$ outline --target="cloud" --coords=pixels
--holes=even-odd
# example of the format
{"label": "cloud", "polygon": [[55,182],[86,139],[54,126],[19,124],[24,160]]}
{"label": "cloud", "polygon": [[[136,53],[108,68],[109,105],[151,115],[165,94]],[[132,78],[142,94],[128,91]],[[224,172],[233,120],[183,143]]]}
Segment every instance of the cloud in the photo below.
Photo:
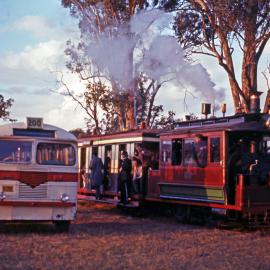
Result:
{"label": "cloud", "polygon": [[6,96],[14,97],[16,94],[16,100],[22,100],[29,95],[50,95],[49,89],[55,89],[56,79],[56,75],[51,72],[57,69],[62,70],[66,67],[65,66],[64,43],[60,41],[51,41],[40,43],[35,46],[29,46],[19,53],[9,53],[0,55],[2,60],[0,63],[0,92],[4,92]]}
{"label": "cloud", "polygon": [[31,88],[24,86],[26,85],[21,85],[23,86],[14,86],[6,88],[0,88],[0,93],[4,94],[8,94],[12,93],[14,95],[21,95],[19,94],[26,95],[52,95],[52,92],[47,90],[49,89],[41,86],[40,89],[36,89],[36,87],[29,87]]}
{"label": "cloud", "polygon": [[[26,116],[34,116],[43,117],[46,122],[57,125],[67,129],[70,129],[84,126],[84,116],[76,116],[74,112],[76,104],[69,98],[56,93],[60,89],[56,82],[59,74],[53,71],[58,71],[66,73],[65,63],[67,59],[64,53],[65,43],[69,37],[66,33],[66,37],[59,35],[57,39],[52,37],[44,41],[41,41],[35,44],[30,44],[17,53],[13,52],[4,53],[0,54],[1,59],[0,66],[0,92],[7,98],[14,98],[14,103],[11,109],[11,117],[15,118],[19,121],[25,121]],[[34,27],[42,28],[47,36],[51,32],[48,26],[39,18],[30,17],[26,21],[24,16],[24,20],[19,20],[15,28],[27,31],[35,31]],[[78,80],[77,77],[69,75],[67,80],[70,85],[74,82]],[[74,86],[74,89],[78,89],[78,86]],[[76,109],[76,113],[81,110]]]}
{"label": "cloud", "polygon": [[62,57],[63,59],[64,44],[62,41],[52,40],[51,41],[45,42],[40,43],[34,46],[27,46],[22,52],[15,54],[10,53],[4,56],[1,65],[9,69],[14,69],[18,68],[31,69],[38,71],[40,71],[48,68],[59,63],[63,64]]}
{"label": "cloud", "polygon": [[84,120],[86,116],[83,110],[75,103],[68,97],[65,97],[59,104],[55,106],[47,112],[48,113],[43,114],[44,120],[45,122],[58,126],[63,127],[68,130],[71,130],[77,128],[85,128],[86,126]]}
{"label": "cloud", "polygon": [[0,32],[27,32],[31,34],[38,39],[43,40],[49,40],[53,39],[62,40],[67,38],[67,32],[70,38],[74,38],[79,32],[72,26],[63,26],[58,23],[52,22],[41,16],[25,16],[16,20],[15,22],[8,26],[7,25],[0,27]]}

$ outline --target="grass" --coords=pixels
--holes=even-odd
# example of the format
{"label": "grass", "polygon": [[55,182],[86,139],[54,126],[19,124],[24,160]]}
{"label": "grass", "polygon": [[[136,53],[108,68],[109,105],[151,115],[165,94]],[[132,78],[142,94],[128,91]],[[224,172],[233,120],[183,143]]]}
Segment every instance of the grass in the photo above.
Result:
{"label": "grass", "polygon": [[231,269],[270,269],[270,237],[267,233],[263,235],[259,232],[243,233],[232,231],[226,231],[200,226],[185,225],[177,223],[173,218],[167,215],[157,215],[154,210],[144,217],[135,217],[124,214],[112,206],[96,204],[95,202],[79,204],[77,220],[71,225],[69,233],[57,234],[52,224],[0,224],[0,269],[105,269]]}

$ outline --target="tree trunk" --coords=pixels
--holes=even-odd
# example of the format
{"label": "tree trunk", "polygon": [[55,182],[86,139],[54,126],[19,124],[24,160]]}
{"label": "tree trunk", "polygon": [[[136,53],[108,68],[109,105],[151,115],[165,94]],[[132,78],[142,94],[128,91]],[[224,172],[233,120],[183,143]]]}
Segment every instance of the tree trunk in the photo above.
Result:
{"label": "tree trunk", "polygon": [[258,2],[255,0],[248,0],[247,3],[249,12],[248,13],[248,18],[245,22],[244,44],[243,51],[242,75],[242,91],[246,99],[246,108],[243,109],[247,114],[250,110],[250,97],[251,93],[257,91],[257,68],[256,47],[256,37],[257,27],[256,25],[258,9]]}
{"label": "tree trunk", "polygon": [[133,93],[131,92],[130,91],[128,98],[128,109],[126,115],[126,127],[128,130],[137,128],[136,127],[135,120],[134,103],[134,98],[135,98]]}
{"label": "tree trunk", "polygon": [[[125,89],[129,92],[128,99],[128,108],[126,114],[126,127],[128,130],[131,129],[135,129],[136,127],[136,122],[135,117],[136,119],[136,113],[134,109],[135,105],[135,96],[136,90],[133,66],[134,62],[133,54],[134,52],[134,48],[133,48],[130,53],[128,57],[128,68],[126,72],[126,77],[128,81],[129,85],[128,84],[129,89]],[[130,34],[128,31],[128,35]]]}
{"label": "tree trunk", "polygon": [[270,107],[270,88],[267,92],[267,95],[265,101],[263,113],[268,113],[268,112],[270,108],[269,105]]}
{"label": "tree trunk", "polygon": [[149,128],[151,126],[150,121],[151,123],[152,114],[155,98],[158,91],[161,86],[159,83],[156,87],[155,84],[152,85],[153,91],[150,97],[149,107],[148,110],[146,123]]}
{"label": "tree trunk", "polygon": [[[221,42],[221,44],[224,55],[224,59],[217,58],[219,59],[219,64],[224,68],[227,73],[229,80],[229,82],[231,89],[234,105],[235,111],[236,113],[240,113],[242,112],[242,108],[243,102],[241,102],[241,100],[240,96],[241,90],[239,86],[235,77],[234,65],[233,63],[232,56],[228,42],[227,38],[224,36],[223,32],[219,29],[217,29],[217,33]],[[226,63],[223,62],[225,58]]]}

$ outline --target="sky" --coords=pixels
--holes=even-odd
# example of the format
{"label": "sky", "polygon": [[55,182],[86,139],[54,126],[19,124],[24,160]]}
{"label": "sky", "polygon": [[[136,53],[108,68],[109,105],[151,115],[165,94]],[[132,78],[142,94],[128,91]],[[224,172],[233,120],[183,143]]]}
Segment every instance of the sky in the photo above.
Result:
{"label": "sky", "polygon": [[[85,115],[82,109],[68,97],[59,94],[59,86],[56,82],[59,72],[66,73],[65,64],[67,60],[64,52],[66,40],[79,40],[79,31],[77,25],[77,20],[71,17],[68,10],[63,8],[60,0],[0,0],[0,93],[6,98],[14,98],[14,103],[11,109],[11,117],[24,122],[27,116],[42,117],[44,122],[64,128],[68,130],[79,128],[85,129]],[[174,110],[177,117],[191,112],[198,113],[200,109],[200,103],[205,101],[200,98],[188,97],[188,112],[184,108],[184,95],[175,87],[171,85],[159,91],[157,103],[163,103],[165,110]],[[199,59],[217,86],[229,89],[226,76],[222,68],[217,65],[216,60],[208,57]],[[69,75],[63,78],[72,90],[81,89],[81,85],[75,76]],[[268,43],[259,69],[264,70],[270,58],[270,47]],[[229,112],[233,111],[231,95],[227,90],[226,101]],[[264,80],[259,71],[259,90],[266,91],[266,86]],[[5,123],[0,119],[0,124]]]}
{"label": "sky", "polygon": [[[21,121],[25,121],[27,117],[43,117],[44,122],[59,126],[69,130],[78,127],[85,127],[84,115],[81,109],[68,98],[57,93],[59,86],[56,81],[58,72],[65,72],[66,57],[64,53],[66,41],[70,39],[78,39],[79,35],[79,31],[77,27],[77,21],[70,16],[68,10],[62,7],[60,0],[0,0],[0,82],[0,93],[6,98],[11,98],[15,100],[11,109],[11,117]],[[70,83],[71,87],[77,87],[78,83],[75,77]],[[71,76],[67,80],[71,80]]]}

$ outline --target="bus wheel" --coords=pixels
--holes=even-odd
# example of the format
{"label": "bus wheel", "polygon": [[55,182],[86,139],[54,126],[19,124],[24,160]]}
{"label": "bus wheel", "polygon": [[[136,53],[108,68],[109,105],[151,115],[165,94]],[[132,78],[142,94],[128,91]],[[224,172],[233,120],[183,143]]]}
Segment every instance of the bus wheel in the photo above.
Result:
{"label": "bus wheel", "polygon": [[68,232],[69,230],[70,225],[70,221],[66,220],[62,221],[64,220],[60,221],[55,221],[53,222],[55,226],[57,232]]}

